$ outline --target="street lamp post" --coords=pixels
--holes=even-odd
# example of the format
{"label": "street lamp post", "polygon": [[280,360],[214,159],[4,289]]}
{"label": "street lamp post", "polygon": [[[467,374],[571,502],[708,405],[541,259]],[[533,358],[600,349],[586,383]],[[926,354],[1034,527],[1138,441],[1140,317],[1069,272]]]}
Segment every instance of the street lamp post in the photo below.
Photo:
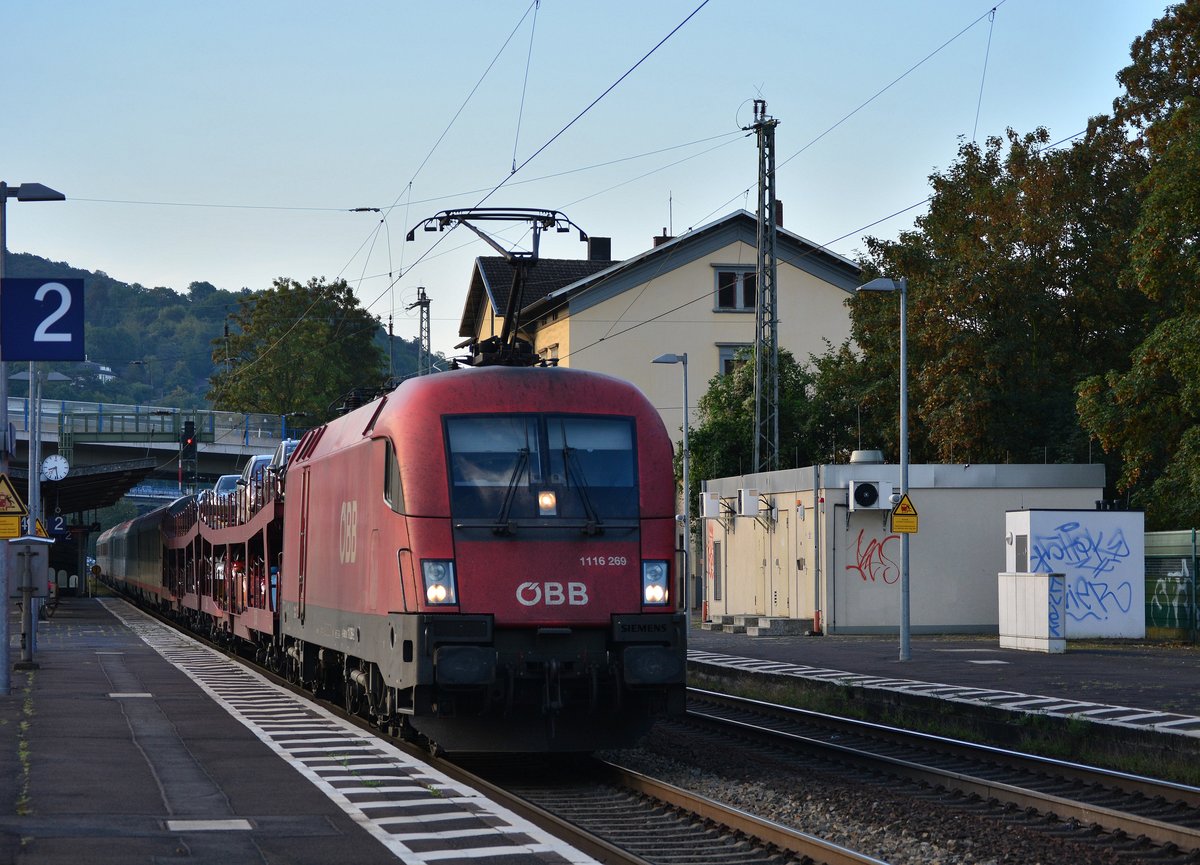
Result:
{"label": "street lamp post", "polygon": [[[20,201],[65,201],[65,195],[39,183],[25,183],[10,187],[6,182],[0,181],[0,285],[2,285],[7,250],[6,241],[6,204],[11,197]],[[9,434],[8,401],[8,372],[7,363],[0,359],[0,474],[8,477],[10,465],[10,447],[12,443]],[[9,636],[8,616],[0,616],[0,695],[10,694]],[[10,555],[9,544],[0,544],[0,598],[7,598],[9,594]],[[31,475],[39,469],[31,464],[30,469]]]}
{"label": "street lamp post", "polygon": [[683,392],[683,430],[682,453],[684,547],[683,604],[686,620],[690,626],[691,617],[690,596],[690,519],[689,431],[689,407],[688,396],[687,353],[679,354],[664,354],[654,358],[653,363],[682,364]]}
{"label": "street lamp post", "polygon": [[[857,291],[889,292],[898,291],[900,299],[900,336],[899,353],[900,375],[900,406],[899,410],[901,497],[908,495],[909,473],[907,395],[907,279],[902,277],[898,280],[880,277],[858,287]],[[901,608],[899,661],[911,660],[910,633],[910,608],[909,533],[903,532],[901,536]]]}

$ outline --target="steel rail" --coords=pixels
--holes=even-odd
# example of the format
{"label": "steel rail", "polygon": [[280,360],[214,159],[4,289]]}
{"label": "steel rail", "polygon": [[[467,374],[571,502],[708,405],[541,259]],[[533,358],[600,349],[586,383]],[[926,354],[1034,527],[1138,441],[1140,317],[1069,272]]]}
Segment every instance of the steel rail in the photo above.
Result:
{"label": "steel rail", "polygon": [[613,783],[654,799],[670,806],[713,822],[746,836],[827,865],[887,865],[883,861],[748,813],[607,761],[600,761]]}
{"label": "steel rail", "polygon": [[[863,768],[877,769],[884,764],[891,773],[914,780],[935,784],[963,793],[973,794],[1087,824],[1093,823],[1107,830],[1123,832],[1132,837],[1144,836],[1158,845],[1173,844],[1184,850],[1200,849],[1200,830],[998,781],[983,779],[959,772],[878,753],[815,736],[781,730],[748,721],[736,720],[689,707],[688,715],[718,725],[831,752]],[[1003,759],[1025,771],[1050,770],[1070,779],[1095,784],[1129,782],[1125,789],[1146,795],[1167,797],[1174,795],[1195,801],[1200,789],[1027,754],[875,724],[690,688],[689,694],[748,711],[765,712],[778,717],[791,717],[808,723],[829,724],[894,743],[907,738],[909,747],[940,748],[976,759]]]}

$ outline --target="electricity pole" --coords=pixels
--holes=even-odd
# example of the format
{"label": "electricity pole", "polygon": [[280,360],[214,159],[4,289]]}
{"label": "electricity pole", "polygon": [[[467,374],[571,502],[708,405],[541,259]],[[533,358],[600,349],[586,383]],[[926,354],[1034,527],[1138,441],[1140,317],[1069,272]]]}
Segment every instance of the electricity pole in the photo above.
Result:
{"label": "electricity pole", "polygon": [[419,306],[419,342],[418,375],[427,375],[431,370],[430,305],[430,301],[425,292],[425,287],[418,287],[418,299],[406,307],[407,311]]}
{"label": "electricity pole", "polygon": [[779,121],[766,115],[766,100],[756,99],[754,103],[754,122],[749,128],[757,133],[759,160],[756,293],[755,390],[755,436],[753,454],[755,469],[758,473],[779,469],[779,397],[777,263],[776,255],[777,239],[775,172],[775,129]]}

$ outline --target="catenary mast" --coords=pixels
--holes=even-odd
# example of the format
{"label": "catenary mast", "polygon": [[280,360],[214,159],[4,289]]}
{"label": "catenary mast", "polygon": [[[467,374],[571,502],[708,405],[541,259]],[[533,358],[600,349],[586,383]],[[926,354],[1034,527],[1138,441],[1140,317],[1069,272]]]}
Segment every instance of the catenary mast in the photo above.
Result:
{"label": "catenary mast", "polygon": [[755,470],[761,472],[779,469],[779,378],[778,353],[777,264],[776,252],[777,238],[775,171],[775,129],[779,121],[766,115],[766,100],[756,99],[754,103],[754,123],[746,129],[756,131],[759,154],[759,167],[757,223],[756,317],[755,366],[755,437],[753,455]]}

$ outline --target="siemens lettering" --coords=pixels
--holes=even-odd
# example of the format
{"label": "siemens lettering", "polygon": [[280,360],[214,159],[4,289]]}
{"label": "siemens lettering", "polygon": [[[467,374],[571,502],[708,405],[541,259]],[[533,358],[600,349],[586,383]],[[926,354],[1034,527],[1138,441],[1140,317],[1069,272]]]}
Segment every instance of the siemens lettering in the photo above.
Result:
{"label": "siemens lettering", "polygon": [[570,582],[565,585],[558,582],[523,582],[517,587],[516,596],[518,602],[525,606],[534,606],[542,602],[551,607],[566,604],[572,606],[588,605],[587,585],[579,582]]}

